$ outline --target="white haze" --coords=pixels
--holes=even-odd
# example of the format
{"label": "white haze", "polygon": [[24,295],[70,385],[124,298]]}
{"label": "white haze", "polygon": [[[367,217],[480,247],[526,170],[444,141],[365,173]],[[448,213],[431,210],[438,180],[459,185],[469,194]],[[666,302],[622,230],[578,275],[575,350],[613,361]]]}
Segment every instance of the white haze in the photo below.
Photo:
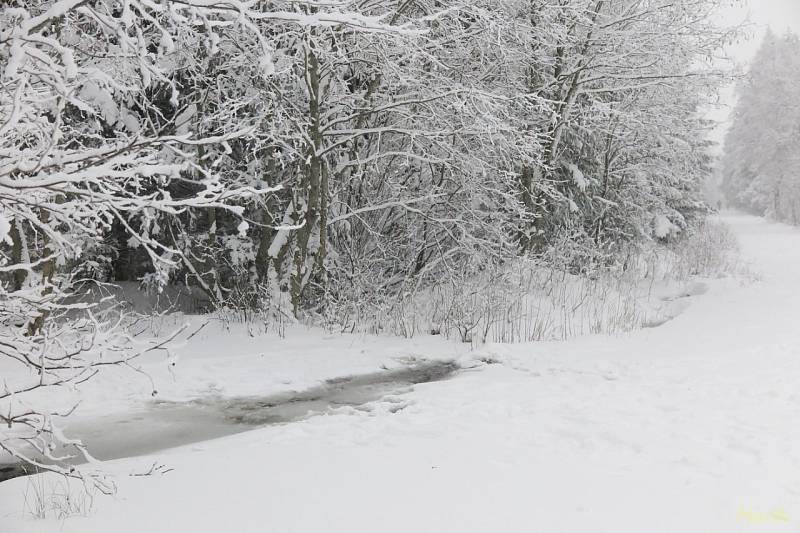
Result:
{"label": "white haze", "polygon": [[[768,29],[780,34],[789,31],[800,33],[800,0],[751,0],[742,2],[737,2],[723,11],[720,15],[720,22],[727,25],[743,25],[746,29],[742,38],[727,47],[726,54],[738,64],[741,68],[746,69],[762,41],[764,36]],[[734,90],[731,86],[722,95],[720,108],[711,114],[713,118],[722,122],[723,126],[715,136],[718,140],[722,139],[730,111],[735,99]]]}

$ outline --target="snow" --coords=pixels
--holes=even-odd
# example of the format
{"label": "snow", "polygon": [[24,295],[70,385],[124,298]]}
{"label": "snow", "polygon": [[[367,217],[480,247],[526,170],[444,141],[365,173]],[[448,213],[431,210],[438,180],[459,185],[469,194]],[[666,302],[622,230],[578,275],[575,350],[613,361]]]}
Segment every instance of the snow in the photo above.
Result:
{"label": "snow", "polygon": [[[221,335],[222,326],[209,326],[196,336],[172,373],[155,358],[144,363],[165,398],[183,399],[211,394],[227,396],[306,388],[336,374],[369,372],[416,358],[458,359],[466,369],[447,381],[418,385],[360,409],[344,407],[329,414],[106,464],[118,477],[118,496],[94,498],[92,510],[64,520],[36,520],[23,511],[27,479],[0,483],[0,533],[66,532],[297,532],[639,532],[796,531],[800,520],[800,395],[797,385],[800,374],[800,277],[800,231],[747,216],[727,216],[761,281],[726,279],[708,282],[708,292],[697,290],[681,315],[659,327],[617,337],[587,336],[565,342],[486,346],[475,353],[435,337],[400,339],[332,335],[289,327],[285,339],[247,335],[234,323],[230,335]],[[110,379],[86,387],[82,417],[130,408],[148,384],[130,385],[130,378],[111,373]],[[149,477],[129,477],[128,473],[145,471],[156,462],[173,470]]]}
{"label": "snow", "polygon": [[570,212],[575,213],[579,211],[579,208],[577,204],[571,199],[569,199],[569,202]]}
{"label": "snow", "polygon": [[583,173],[577,165],[572,163],[568,165],[568,169],[570,170],[574,184],[584,193],[589,183]]}
{"label": "snow", "polygon": [[275,66],[272,57],[266,54],[259,60],[259,67],[264,77],[267,78],[271,76],[275,73]]}
{"label": "snow", "polygon": [[183,135],[191,133],[192,123],[197,114],[197,106],[194,104],[190,104],[175,118],[176,130],[177,135]]}
{"label": "snow", "polygon": [[120,117],[120,110],[112,95],[106,88],[101,86],[99,82],[89,80],[80,88],[80,96],[86,103],[94,105],[101,115],[104,121],[111,125],[116,124]]}
{"label": "snow", "polygon": [[0,212],[0,243],[12,244],[11,239],[9,235],[11,228],[11,224],[7,218]]}
{"label": "snow", "polygon": [[658,238],[662,239],[668,236],[669,234],[678,229],[669,219],[666,215],[657,215],[654,220],[654,235]]}

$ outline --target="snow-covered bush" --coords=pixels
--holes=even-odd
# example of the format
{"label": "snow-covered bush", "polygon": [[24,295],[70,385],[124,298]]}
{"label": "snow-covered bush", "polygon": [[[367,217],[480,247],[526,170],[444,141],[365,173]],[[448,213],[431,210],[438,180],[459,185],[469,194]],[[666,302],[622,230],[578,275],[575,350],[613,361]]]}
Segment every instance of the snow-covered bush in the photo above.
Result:
{"label": "snow-covered bush", "polygon": [[739,258],[737,241],[729,228],[721,222],[708,220],[696,224],[672,239],[667,246],[654,240],[647,245],[629,248],[622,264],[612,263],[604,267],[595,262],[593,268],[571,273],[571,261],[555,258],[532,260],[519,259],[490,269],[479,269],[453,277],[449,281],[425,287],[408,287],[401,296],[389,297],[361,288],[359,299],[331,304],[328,325],[332,330],[399,335],[405,337],[433,334],[475,344],[561,340],[588,334],[612,334],[632,331],[670,318],[670,309],[664,309],[660,291],[683,294],[685,287],[698,279],[750,275]]}
{"label": "snow-covered bush", "polygon": [[723,223],[712,219],[708,219],[691,228],[686,236],[671,244],[667,249],[674,254],[670,261],[661,263],[669,265],[669,269],[663,274],[677,280],[693,277],[716,278],[740,274],[746,274],[746,270],[739,256],[739,245],[731,229]]}

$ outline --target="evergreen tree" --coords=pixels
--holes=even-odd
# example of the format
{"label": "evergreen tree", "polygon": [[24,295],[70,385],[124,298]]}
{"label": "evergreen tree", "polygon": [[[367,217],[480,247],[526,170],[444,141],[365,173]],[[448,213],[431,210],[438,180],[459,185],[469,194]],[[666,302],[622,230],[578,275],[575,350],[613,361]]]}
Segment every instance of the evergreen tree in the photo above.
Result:
{"label": "evergreen tree", "polygon": [[745,79],[738,88],[738,98],[732,126],[726,137],[723,161],[723,188],[729,202],[733,205],[754,213],[794,224],[800,224],[800,39],[791,32],[779,37],[770,31],[766,36]]}

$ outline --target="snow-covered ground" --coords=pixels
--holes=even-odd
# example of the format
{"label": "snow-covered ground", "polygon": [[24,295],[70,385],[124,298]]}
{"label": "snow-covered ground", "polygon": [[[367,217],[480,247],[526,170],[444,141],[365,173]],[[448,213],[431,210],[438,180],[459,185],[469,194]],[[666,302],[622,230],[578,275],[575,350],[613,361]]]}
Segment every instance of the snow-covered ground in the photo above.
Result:
{"label": "snow-covered ground", "polygon": [[[53,532],[89,533],[322,532],[615,532],[671,532],[800,531],[800,231],[746,216],[728,216],[746,255],[761,281],[729,280],[710,281],[708,293],[693,297],[682,315],[659,327],[617,337],[592,336],[565,342],[487,346],[476,352],[431,336],[411,340],[323,335],[313,331],[290,331],[285,341],[266,337],[224,337],[212,326],[202,332],[193,357],[183,357],[172,370],[157,360],[144,363],[162,397],[169,400],[253,395],[306,388],[337,374],[371,372],[417,359],[459,359],[466,369],[449,379],[399,391],[364,408],[343,407],[325,415],[241,433],[107,464],[117,475],[118,495],[95,498],[87,515],[37,521],[25,509],[38,494],[57,498],[62,489],[52,480],[17,479],[0,484],[0,533]],[[110,411],[147,410],[141,394],[149,392],[150,382],[118,374],[86,389],[80,415],[86,421]],[[172,470],[146,478],[127,475],[145,470],[156,461]],[[135,422],[112,431],[136,432]]]}

